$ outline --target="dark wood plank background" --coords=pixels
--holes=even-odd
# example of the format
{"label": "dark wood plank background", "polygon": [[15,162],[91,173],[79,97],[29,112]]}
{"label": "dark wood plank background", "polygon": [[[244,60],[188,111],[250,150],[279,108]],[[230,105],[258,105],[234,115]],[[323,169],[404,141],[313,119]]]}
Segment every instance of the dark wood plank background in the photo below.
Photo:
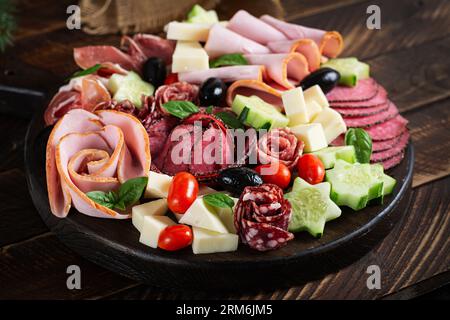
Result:
{"label": "dark wood plank background", "polygon": [[[391,98],[409,121],[416,154],[413,193],[404,217],[387,237],[368,254],[352,265],[338,272],[297,287],[258,292],[220,293],[215,298],[260,299],[343,299],[411,298],[438,288],[450,282],[450,78],[450,0],[382,0],[374,1],[352,0],[284,0],[285,19],[302,24],[341,31],[347,44],[344,55],[355,55],[371,64],[373,76],[388,88]],[[19,0],[18,5],[19,24],[14,45],[0,55],[0,130],[4,136],[0,144],[0,299],[123,299],[212,298],[201,292],[175,292],[167,288],[156,288],[133,282],[86,261],[61,244],[47,229],[40,219],[30,200],[23,171],[23,147],[26,128],[32,112],[75,68],[72,58],[72,47],[89,44],[118,44],[119,35],[90,36],[78,31],[70,31],[65,28],[66,10],[71,1]],[[68,290],[66,286],[66,268],[72,264],[80,265],[82,272],[82,290]],[[367,30],[366,25],[366,7],[375,3],[381,7],[382,30]],[[369,290],[366,285],[366,268],[373,263],[380,266],[382,279],[381,290]],[[217,9],[224,18],[235,12],[237,1],[228,1]],[[27,88],[29,93],[6,93],[1,90],[2,85]],[[271,12],[270,6],[262,7],[254,1],[247,1],[246,9]]]}

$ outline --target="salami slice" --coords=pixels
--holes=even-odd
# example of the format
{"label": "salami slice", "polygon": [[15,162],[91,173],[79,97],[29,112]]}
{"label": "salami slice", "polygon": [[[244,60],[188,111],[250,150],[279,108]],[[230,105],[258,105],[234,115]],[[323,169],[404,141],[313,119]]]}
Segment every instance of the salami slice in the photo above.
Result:
{"label": "salami slice", "polygon": [[354,117],[369,116],[377,114],[386,111],[389,107],[389,103],[387,102],[383,104],[370,107],[338,107],[332,106],[332,108],[338,112],[344,117]]}
{"label": "salami slice", "polygon": [[168,85],[164,85],[158,88],[155,93],[155,97],[154,101],[156,109],[160,110],[162,114],[169,114],[162,108],[161,108],[164,103],[175,100],[182,101],[192,101],[195,103],[197,100],[199,87],[196,85],[190,84],[186,82],[178,82]]}
{"label": "salami slice", "polygon": [[407,129],[404,129],[404,130],[399,136],[392,139],[381,141],[373,141],[372,146],[372,151],[375,152],[379,152],[387,150],[394,147],[399,141],[403,136],[403,135],[407,134]]}
{"label": "salami slice", "polygon": [[398,155],[401,154],[406,147],[408,143],[409,139],[409,134],[406,130],[400,137],[400,138],[396,144],[392,147],[386,150],[379,152],[373,152],[371,158],[371,162],[380,162],[385,161]]}
{"label": "salami slice", "polygon": [[408,121],[400,115],[398,115],[393,118],[385,122],[371,127],[366,129],[366,130],[374,141],[383,141],[393,139],[401,135],[405,129]]}
{"label": "salami slice", "polygon": [[384,170],[387,170],[394,167],[399,164],[402,160],[404,156],[404,151],[399,154],[389,159],[382,162],[382,163]]}
{"label": "salami slice", "polygon": [[372,77],[367,79],[359,80],[357,85],[354,87],[338,86],[328,93],[327,96],[328,101],[332,104],[335,102],[345,102],[354,101],[352,102],[361,101],[366,101],[372,99],[377,94],[378,90],[378,85]]}
{"label": "salami slice", "polygon": [[358,101],[336,102],[331,102],[331,106],[337,108],[368,108],[375,107],[377,106],[386,104],[387,100],[387,92],[382,86],[378,85],[378,90],[376,95],[370,99],[365,101]]}
{"label": "salami slice", "polygon": [[261,251],[273,250],[283,246],[289,241],[294,238],[293,234],[287,231],[288,226],[291,215],[291,204],[284,198],[282,189],[275,185],[271,184],[262,184],[264,185],[253,187],[246,187],[240,197],[234,212],[234,224],[242,242],[247,244],[252,248]]}
{"label": "salami slice", "polygon": [[344,121],[348,127],[356,127],[365,128],[373,126],[387,121],[393,118],[398,115],[398,110],[394,104],[391,101],[387,110],[370,116],[352,117],[344,117]]}

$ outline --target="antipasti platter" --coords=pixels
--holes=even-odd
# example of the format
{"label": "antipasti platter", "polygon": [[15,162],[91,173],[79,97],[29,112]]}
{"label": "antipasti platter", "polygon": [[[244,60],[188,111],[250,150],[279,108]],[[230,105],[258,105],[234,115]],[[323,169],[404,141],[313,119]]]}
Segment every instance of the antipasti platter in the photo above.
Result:
{"label": "antipasti platter", "polygon": [[213,10],[207,11],[196,4],[183,21],[174,21],[165,26],[166,37],[144,34],[123,37],[119,47],[101,45],[74,48],[74,59],[79,68],[32,121],[27,136],[25,155],[30,193],[43,220],[65,244],[93,262],[126,276],[152,285],[181,288],[230,289],[294,285],[336,270],[361,257],[386,235],[402,215],[409,198],[414,156],[407,125],[385,88],[371,76],[370,66],[354,57],[341,57],[345,41],[339,32],[316,29],[285,22],[267,15],[256,17],[241,9],[228,21],[220,21]]}

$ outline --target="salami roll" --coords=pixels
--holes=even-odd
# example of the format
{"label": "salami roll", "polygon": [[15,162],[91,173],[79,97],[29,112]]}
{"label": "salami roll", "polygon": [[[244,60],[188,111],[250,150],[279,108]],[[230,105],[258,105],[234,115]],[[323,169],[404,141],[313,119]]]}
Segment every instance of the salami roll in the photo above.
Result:
{"label": "salami roll", "polygon": [[158,88],[155,93],[155,97],[154,102],[156,109],[160,110],[162,114],[168,114],[162,106],[165,103],[169,101],[191,101],[195,103],[197,102],[199,87],[195,85],[185,82],[178,82],[168,85],[164,85]]}

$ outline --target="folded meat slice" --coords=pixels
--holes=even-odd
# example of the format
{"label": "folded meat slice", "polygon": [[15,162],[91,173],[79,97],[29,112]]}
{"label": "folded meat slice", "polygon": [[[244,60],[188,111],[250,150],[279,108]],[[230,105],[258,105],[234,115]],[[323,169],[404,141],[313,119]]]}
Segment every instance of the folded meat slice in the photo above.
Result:
{"label": "folded meat slice", "polygon": [[298,25],[286,22],[275,18],[269,15],[263,15],[260,19],[283,33],[289,40],[310,39],[316,42],[322,55],[333,58],[337,56],[342,52],[343,46],[343,39],[339,32],[333,31],[327,31]]}
{"label": "folded meat slice", "polygon": [[205,49],[211,59],[221,55],[235,53],[254,54],[258,53],[265,54],[270,53],[270,50],[266,47],[256,42],[242,36],[237,33],[230,30],[219,24],[215,24],[210,30],[208,40],[205,45]]}
{"label": "folded meat slice", "polygon": [[244,10],[240,10],[234,14],[234,16],[228,21],[227,28],[247,38],[262,44],[265,45],[272,41],[278,41],[287,40],[283,33],[279,31],[270,25],[250,14]]}
{"label": "folded meat slice", "polygon": [[216,68],[212,68],[207,70],[195,71],[180,73],[178,75],[179,80],[182,81],[195,84],[200,84],[210,77],[214,77],[222,79],[225,82],[233,82],[239,80],[245,79],[262,80],[265,70],[263,66],[259,65],[240,65],[238,66],[229,66]]}
{"label": "folded meat slice", "polygon": [[320,67],[321,59],[321,53],[317,44],[311,39],[301,39],[299,40],[290,40],[270,42],[267,45],[270,50],[275,53],[283,53],[296,52],[304,56],[308,62],[308,68],[311,73]]}
{"label": "folded meat slice", "polygon": [[171,64],[172,60],[172,56],[175,48],[175,41],[170,40],[162,38],[161,37],[149,34],[135,34],[132,39],[139,46],[143,54],[147,57],[159,57],[164,60],[167,64]]}
{"label": "folded meat slice", "polygon": [[82,47],[74,48],[74,59],[77,65],[82,69],[86,69],[91,67],[97,64],[108,63],[118,64],[123,68],[127,70],[132,70],[137,68],[131,56],[124,52],[113,46],[86,46]]}
{"label": "folded meat slice", "polygon": [[233,83],[228,89],[227,94],[227,98],[226,100],[228,105],[231,106],[234,98],[237,94],[248,96],[256,95],[265,101],[277,107],[281,110],[283,109],[283,105],[281,97],[281,93],[284,89],[274,85],[270,85],[262,81],[256,80],[238,80]]}
{"label": "folded meat slice", "polygon": [[308,63],[305,57],[299,53],[293,52],[295,53],[279,54],[248,54],[244,56],[250,64],[257,65],[264,65],[267,71],[266,75],[273,81],[285,88],[293,88],[305,77],[309,74]]}

